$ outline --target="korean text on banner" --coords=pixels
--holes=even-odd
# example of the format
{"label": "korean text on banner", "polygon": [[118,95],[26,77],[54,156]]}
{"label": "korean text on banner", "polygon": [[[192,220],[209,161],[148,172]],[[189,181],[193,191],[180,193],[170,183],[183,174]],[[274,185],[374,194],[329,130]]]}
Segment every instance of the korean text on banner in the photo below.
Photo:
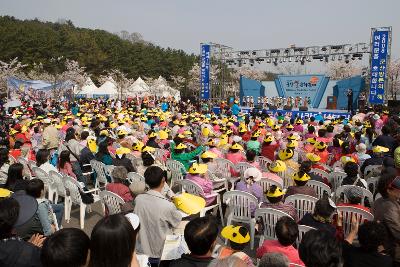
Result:
{"label": "korean text on banner", "polygon": [[385,78],[386,80],[387,63],[389,32],[388,30],[374,30],[372,39],[371,56],[371,76],[370,87],[369,102],[372,104],[383,104],[384,100]]}
{"label": "korean text on banner", "polygon": [[210,45],[206,44],[202,44],[201,47],[201,66],[200,81],[201,99],[209,99],[210,95]]}

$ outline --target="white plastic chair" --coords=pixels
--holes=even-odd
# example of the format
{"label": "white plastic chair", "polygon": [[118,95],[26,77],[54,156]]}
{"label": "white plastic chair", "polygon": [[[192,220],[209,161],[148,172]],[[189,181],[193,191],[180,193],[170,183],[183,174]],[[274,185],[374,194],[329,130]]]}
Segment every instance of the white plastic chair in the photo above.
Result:
{"label": "white plastic chair", "polygon": [[369,212],[365,211],[365,210],[350,206],[338,206],[337,209],[337,213],[341,212],[342,213],[343,221],[343,230],[346,237],[350,232],[351,230],[351,224],[352,216],[356,214],[358,221],[360,225],[366,220],[367,221],[372,221],[374,220],[374,216]]}
{"label": "white plastic chair", "polygon": [[304,225],[298,225],[299,232],[298,237],[296,241],[297,249],[298,249],[302,239],[306,232],[307,232],[311,230],[316,230],[316,228]]}
{"label": "white plastic chair", "polygon": [[127,181],[128,179],[129,183],[133,183],[135,181],[141,181],[145,182],[145,177],[144,177],[138,173],[134,172],[129,172],[127,176]]}
{"label": "white plastic chair", "polygon": [[319,199],[308,195],[300,194],[289,195],[285,200],[285,204],[290,203],[292,203],[296,210],[297,211],[298,219],[300,219],[307,213],[312,213],[314,209],[315,205],[315,204],[318,200]]}
{"label": "white plastic chair", "polygon": [[35,175],[35,177],[43,181],[45,189],[45,193],[47,191],[49,200],[53,201],[53,199],[55,192],[54,180],[43,170],[38,167],[33,167],[32,170]]}
{"label": "white plastic chair", "polygon": [[173,187],[175,183],[184,179],[184,175],[186,172],[186,170],[184,166],[181,162],[171,159],[166,160],[166,164],[167,168],[171,171],[171,181],[170,185],[171,189]]}
{"label": "white plastic chair", "polygon": [[55,194],[54,203],[58,204],[58,200],[59,196],[66,198],[66,192],[64,182],[64,177],[63,175],[59,173],[54,171],[50,171],[49,174],[49,176],[53,179],[54,183]]}
{"label": "white plastic chair", "polygon": [[112,165],[104,165],[104,170],[106,175],[112,178],[111,179],[113,182],[113,178],[111,174],[114,169],[116,166]]}
{"label": "white plastic chair", "polygon": [[282,188],[282,184],[281,184],[276,181],[275,181],[267,178],[264,178],[260,179],[260,181],[255,182],[260,185],[263,189],[264,194],[266,192],[267,192],[271,185],[276,185],[278,187]]}
{"label": "white plastic chair", "polygon": [[336,172],[336,171],[331,173],[331,177],[332,191],[334,192],[341,184],[343,180],[347,175],[346,173],[342,172]]}
{"label": "white plastic chair", "polygon": [[[185,179],[178,182],[182,185],[182,191],[191,194],[205,198],[205,194],[202,188],[195,182],[190,180]],[[200,217],[204,217],[207,211],[212,210],[213,210],[214,214],[215,214],[217,210],[217,208],[220,214],[222,225],[224,225],[223,215],[222,210],[220,198],[219,194],[215,192],[211,194],[207,195],[208,198],[215,197],[217,202],[218,203],[208,206],[207,206],[200,211]]]}
{"label": "white plastic chair", "polygon": [[100,188],[100,184],[103,184],[105,187],[108,183],[106,176],[105,168],[105,164],[99,161],[95,160],[91,160],[90,163],[92,167],[92,168],[96,173],[96,177],[95,188]]}
{"label": "white plastic chair", "polygon": [[156,148],[155,151],[154,155],[156,160],[163,164],[164,166],[165,164],[165,160],[164,160],[166,152],[168,152],[164,149],[162,149]]}
{"label": "white plastic chair", "polygon": [[99,194],[101,200],[105,207],[104,211],[108,210],[108,215],[112,215],[114,214],[121,213],[121,206],[125,204],[125,201],[118,195],[112,192],[105,190],[104,191],[100,191]]}
{"label": "white plastic chair", "polygon": [[244,177],[244,173],[247,169],[252,168],[254,168],[254,166],[249,163],[245,162],[240,162],[236,164],[236,172],[237,170],[240,174],[241,179],[242,178]]}
{"label": "white plastic chair", "polygon": [[251,249],[255,248],[254,247],[254,243],[255,227],[256,222],[255,218],[252,218],[251,213],[251,206],[258,206],[258,201],[256,197],[249,193],[241,191],[235,190],[223,193],[223,202],[227,204],[229,208],[229,212],[227,215],[227,225],[231,225],[233,221],[242,223],[246,223],[250,225],[250,235],[251,239],[250,244]]}
{"label": "white plastic chair", "polygon": [[369,165],[365,167],[363,175],[364,175],[364,179],[369,179],[367,178],[373,177],[380,176],[382,169],[382,165]]}
{"label": "white plastic chair", "polygon": [[331,181],[331,177],[326,171],[316,168],[312,168],[310,172],[328,180],[330,183]]}
{"label": "white plastic chair", "polygon": [[32,177],[30,178],[34,178],[35,176],[35,174],[33,172],[33,167],[37,167],[37,166],[36,162],[32,160],[28,160],[28,164],[30,171],[31,169]]}
{"label": "white plastic chair", "polygon": [[263,171],[267,171],[268,169],[268,164],[271,164],[272,162],[271,160],[263,156],[257,156],[255,161],[259,163],[261,168]]}
{"label": "white plastic chair", "polygon": [[335,170],[337,168],[342,168],[342,166],[343,166],[341,161],[339,160],[335,162],[334,162],[332,166],[332,169]]}
{"label": "white plastic chair", "polygon": [[32,170],[29,164],[28,160],[21,156],[17,158],[17,162],[22,164],[22,166],[23,164],[25,171],[26,169],[25,174],[27,170],[28,171],[30,175],[30,177],[26,177],[30,179],[31,179],[33,175]]}
{"label": "white plastic chair", "polygon": [[226,159],[221,158],[217,158],[213,161],[215,162],[217,166],[217,171],[213,174],[216,174],[218,177],[227,179],[227,181],[231,182],[231,189],[232,191],[234,187],[234,183],[241,178],[233,177],[232,178],[231,169],[234,170],[236,169],[234,164],[230,161]]}
{"label": "white plastic chair", "polygon": [[132,164],[135,168],[136,170],[138,167],[141,163],[139,163],[143,160],[142,159],[137,157],[130,153],[129,153],[127,154],[126,155],[126,159],[127,157],[130,161],[131,159]]}
{"label": "white plastic chair", "polygon": [[377,191],[377,185],[379,181],[380,177],[379,176],[377,177],[371,177],[367,179],[368,190],[369,190],[374,196]]}
{"label": "white plastic chair", "polygon": [[[262,219],[263,224],[264,228],[264,232],[262,238],[263,239],[276,239],[275,225],[280,218],[284,216],[287,216],[293,219],[290,215],[280,210],[275,209],[271,208],[258,208],[255,212],[255,216],[256,220],[261,217]],[[263,240],[260,240],[260,244],[262,244]]]}
{"label": "white plastic chair", "polygon": [[316,192],[319,199],[322,198],[322,197],[325,191],[330,197],[331,193],[331,188],[327,185],[325,183],[313,180],[309,180],[307,183],[307,186],[313,187]]}
{"label": "white plastic chair", "polygon": [[10,155],[9,156],[9,160],[10,164],[13,164],[17,162],[16,158],[14,156]]}
{"label": "white plastic chair", "polygon": [[212,191],[219,193],[223,191],[227,191],[229,190],[228,185],[228,183],[226,179],[224,178],[218,178],[215,174],[208,170],[207,169],[207,174],[209,179],[212,180],[213,184],[213,188],[221,188]]}
{"label": "white plastic chair", "polygon": [[[84,229],[84,223],[86,211],[87,206],[89,211],[90,206],[89,206],[82,202],[82,200],[79,190],[80,192],[80,187],[79,182],[78,182],[70,176],[66,176],[65,179],[65,188],[69,191],[69,195],[65,199],[65,219],[67,223],[69,223],[72,204],[75,204],[80,206],[80,225],[81,229]],[[101,191],[97,188],[94,188],[94,189],[86,191],[82,191],[85,193],[95,193]],[[94,194],[93,195],[94,199],[94,203],[100,201],[100,197],[98,195]]]}
{"label": "white plastic chair", "polygon": [[286,169],[283,173],[283,177],[281,176],[284,182],[284,188],[288,188],[289,186],[293,185],[293,182],[292,175],[296,173],[296,170],[289,166],[288,165]]}
{"label": "white plastic chair", "polygon": [[357,187],[361,189],[363,193],[363,197],[361,200],[361,205],[365,205],[365,198],[368,198],[369,204],[373,205],[372,204],[374,201],[373,194],[368,190],[362,187],[354,185],[343,185],[339,187],[338,187],[335,192],[335,197],[336,203],[341,197],[343,193],[343,199],[344,203],[348,203],[348,201],[344,193],[347,188],[353,187]]}

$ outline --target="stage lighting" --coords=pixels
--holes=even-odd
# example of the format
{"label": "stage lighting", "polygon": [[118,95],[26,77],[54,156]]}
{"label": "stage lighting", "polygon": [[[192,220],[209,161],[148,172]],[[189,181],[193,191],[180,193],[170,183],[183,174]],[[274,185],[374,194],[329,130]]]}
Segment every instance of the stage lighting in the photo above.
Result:
{"label": "stage lighting", "polygon": [[281,57],[279,62],[282,63],[282,59]]}
{"label": "stage lighting", "polygon": [[283,58],[283,62],[286,62],[286,58]]}
{"label": "stage lighting", "polygon": [[325,61],[327,64],[329,60],[329,56],[326,56],[325,59]]}
{"label": "stage lighting", "polygon": [[295,58],[295,62],[298,62],[299,61],[299,57],[297,55]]}
{"label": "stage lighting", "polygon": [[255,55],[258,53],[255,51],[253,51],[252,54]]}
{"label": "stage lighting", "polygon": [[333,55],[331,59],[333,62],[335,60],[335,56]]}
{"label": "stage lighting", "polygon": [[292,57],[289,57],[288,62],[292,62]]}
{"label": "stage lighting", "polygon": [[342,56],[340,54],[338,57],[338,60],[342,60]]}
{"label": "stage lighting", "polygon": [[267,63],[271,63],[271,59],[269,57],[267,60]]}

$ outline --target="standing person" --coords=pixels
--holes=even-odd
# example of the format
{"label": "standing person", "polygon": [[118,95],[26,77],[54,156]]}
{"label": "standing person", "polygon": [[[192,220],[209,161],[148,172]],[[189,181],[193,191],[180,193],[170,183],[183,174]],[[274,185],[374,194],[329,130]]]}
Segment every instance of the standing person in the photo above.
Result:
{"label": "standing person", "polygon": [[353,90],[350,88],[349,88],[346,93],[346,95],[348,99],[348,103],[347,108],[348,112],[354,113],[353,112]]}
{"label": "standing person", "polygon": [[55,127],[55,126],[51,124],[51,120],[47,118],[43,120],[44,125],[44,129],[42,135],[42,144],[43,148],[51,150],[54,150],[58,148],[60,140],[59,139],[59,132]]}
{"label": "standing person", "polygon": [[167,234],[171,234],[173,228],[176,228],[180,223],[183,217],[174,204],[169,201],[162,193],[167,176],[167,173],[157,166],[152,166],[147,168],[144,174],[146,184],[149,186],[150,190],[143,194],[138,195],[135,199],[135,212],[139,217],[141,222],[145,227],[141,228],[139,232],[138,244],[137,249],[138,253],[148,255],[149,257],[149,262],[154,266],[158,266],[162,253],[163,245]]}

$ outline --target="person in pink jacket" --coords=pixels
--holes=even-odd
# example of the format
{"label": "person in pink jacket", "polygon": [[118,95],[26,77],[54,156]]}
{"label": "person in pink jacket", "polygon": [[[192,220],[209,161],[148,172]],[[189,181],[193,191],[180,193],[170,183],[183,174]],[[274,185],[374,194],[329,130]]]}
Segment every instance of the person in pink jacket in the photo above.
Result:
{"label": "person in pink jacket", "polygon": [[[240,144],[236,143],[230,147],[229,151],[226,155],[226,159],[230,160],[235,165],[240,162],[246,162],[246,159],[243,153],[242,154],[243,148]],[[239,174],[236,170],[232,169],[231,170],[231,174],[234,176],[238,176]]]}
{"label": "person in pink jacket", "polygon": [[206,206],[208,206],[214,203],[216,199],[216,195],[213,191],[213,183],[206,175],[207,170],[208,168],[206,164],[203,164],[193,163],[189,169],[189,173],[187,174],[186,179],[187,179],[194,182],[202,188],[204,193],[204,198],[206,202]]}

